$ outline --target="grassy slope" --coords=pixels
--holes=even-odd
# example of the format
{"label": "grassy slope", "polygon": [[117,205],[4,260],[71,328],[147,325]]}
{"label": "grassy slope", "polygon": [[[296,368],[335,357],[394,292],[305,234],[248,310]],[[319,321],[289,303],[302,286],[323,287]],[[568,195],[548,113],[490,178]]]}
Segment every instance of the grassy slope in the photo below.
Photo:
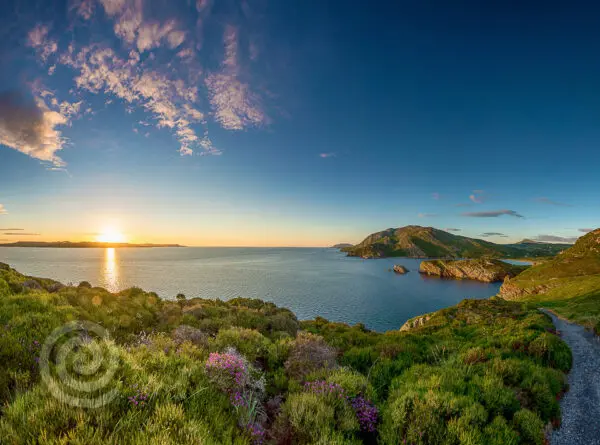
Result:
{"label": "grassy slope", "polygon": [[507,245],[495,244],[487,241],[455,235],[431,227],[408,226],[398,229],[390,229],[370,235],[357,245],[343,250],[352,256],[375,257],[391,257],[398,256],[464,258],[497,257],[515,258],[529,256],[536,257],[541,256],[554,255],[568,246],[564,245],[557,245],[538,243],[522,243]]}
{"label": "grassy slope", "polygon": [[[565,385],[564,372],[571,367],[569,348],[551,331],[551,321],[541,313],[501,299],[484,301],[466,300],[456,306],[433,314],[424,326],[409,332],[392,331],[382,334],[319,318],[299,324],[292,312],[258,300],[238,299],[226,302],[208,300],[162,301],[154,294],[134,288],[115,294],[85,285],[47,292],[56,282],[32,279],[44,289],[32,289],[31,278],[0,267],[0,405],[0,435],[3,444],[45,443],[126,444],[248,444],[254,442],[246,425],[251,421],[266,429],[266,443],[327,444],[379,443],[458,444],[542,444],[544,424],[559,421],[557,397]],[[116,395],[112,402],[96,410],[70,407],[51,395],[41,380],[37,362],[42,344],[51,331],[70,320],[91,320],[107,328],[115,342],[100,342],[102,347],[118,356],[119,367],[109,385]],[[205,365],[210,352],[224,351],[233,346],[252,365],[255,375],[264,377],[264,390],[255,389],[256,409],[234,406],[222,386],[223,380],[212,380]],[[375,404],[380,412],[373,431],[362,430],[349,400],[361,394]],[[345,397],[306,390],[303,382],[323,380],[344,390]],[[203,334],[183,342],[171,333],[182,323],[201,330]],[[143,407],[130,400],[146,395]]]}
{"label": "grassy slope", "polygon": [[555,258],[533,267],[503,285],[501,295],[510,293],[511,289],[522,294],[510,297],[552,309],[559,315],[589,327],[594,328],[600,333],[600,228],[580,238],[575,245]]}

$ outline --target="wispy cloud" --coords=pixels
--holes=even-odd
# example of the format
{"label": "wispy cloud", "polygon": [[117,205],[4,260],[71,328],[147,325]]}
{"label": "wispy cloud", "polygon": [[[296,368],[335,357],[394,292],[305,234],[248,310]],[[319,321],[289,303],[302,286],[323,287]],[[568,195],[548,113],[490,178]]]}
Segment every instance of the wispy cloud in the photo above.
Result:
{"label": "wispy cloud", "polygon": [[259,96],[250,90],[249,85],[240,80],[240,68],[238,60],[238,29],[231,25],[226,27],[223,39],[225,49],[225,53],[221,71],[216,73],[212,73],[206,78],[205,83],[209,92],[210,100],[216,119],[223,128],[231,130],[242,130],[248,127],[258,126],[268,123],[269,119],[263,111]]}
{"label": "wispy cloud", "polygon": [[446,228],[445,231],[452,232],[459,232],[462,230],[458,228]]}
{"label": "wispy cloud", "polygon": [[498,232],[486,232],[479,235],[482,237],[508,237],[508,235]]}
{"label": "wispy cloud", "polygon": [[513,210],[508,210],[505,209],[501,210],[492,211],[474,212],[467,212],[460,215],[470,217],[483,217],[481,218],[498,217],[504,215],[512,216],[514,217],[523,218],[523,216]]}
{"label": "wispy cloud", "polygon": [[535,199],[537,202],[550,205],[565,207],[574,207],[570,204],[555,201],[550,199],[546,197],[540,197]]}
{"label": "wispy cloud", "polygon": [[471,203],[459,203],[454,205],[456,207],[471,207],[474,205]]}
{"label": "wispy cloud", "polygon": [[435,192],[431,194],[432,199],[436,200],[440,200],[441,196],[440,193],[436,192]]}
{"label": "wispy cloud", "polygon": [[329,153],[321,153],[320,152],[319,157],[324,158],[328,158],[337,156],[336,155],[336,154],[332,152],[327,152]]}
{"label": "wispy cloud", "polygon": [[50,55],[56,52],[58,48],[57,41],[48,37],[49,31],[49,27],[39,24],[28,33],[27,45],[35,50],[38,54],[42,61],[46,61]]}
{"label": "wispy cloud", "polygon": [[[5,214],[7,214],[8,213],[5,207],[3,206],[5,205],[0,204],[0,215]],[[10,229],[0,229],[1,230],[12,230]]]}
{"label": "wispy cloud", "polygon": [[418,213],[418,217],[421,218],[425,218],[434,217],[438,216],[438,214],[432,213]]}
{"label": "wispy cloud", "polygon": [[573,243],[577,241],[578,237],[566,237],[543,234],[533,238],[535,241],[546,242],[569,243],[569,244]]}
{"label": "wispy cloud", "polygon": [[38,236],[40,235],[39,233],[35,233],[17,232],[6,232],[2,234],[6,236]]}
{"label": "wispy cloud", "polygon": [[473,190],[473,194],[470,195],[469,198],[472,202],[479,204],[484,202],[486,198],[483,190]]}
{"label": "wispy cloud", "polygon": [[593,231],[596,229],[588,228],[582,228],[578,229],[578,231],[584,233],[588,233]]}

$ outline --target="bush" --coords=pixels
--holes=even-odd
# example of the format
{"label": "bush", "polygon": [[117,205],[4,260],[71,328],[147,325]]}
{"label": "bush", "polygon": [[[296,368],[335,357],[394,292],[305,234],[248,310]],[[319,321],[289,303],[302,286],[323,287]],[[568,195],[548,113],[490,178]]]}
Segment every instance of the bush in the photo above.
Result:
{"label": "bush", "polygon": [[537,415],[529,410],[525,409],[521,409],[514,415],[513,420],[514,423],[527,443],[538,445],[542,445],[544,442],[544,425]]}
{"label": "bush", "polygon": [[302,332],[297,336],[291,349],[289,357],[285,364],[285,368],[287,372],[292,378],[301,379],[307,375],[322,368],[331,369],[336,366],[336,358],[337,354],[336,350],[328,345],[322,337],[310,333]]}
{"label": "bush", "polygon": [[572,367],[572,355],[570,350],[567,345],[556,336],[552,334],[544,332],[529,344],[528,350],[529,354],[542,360],[544,364],[548,365],[566,372]]}

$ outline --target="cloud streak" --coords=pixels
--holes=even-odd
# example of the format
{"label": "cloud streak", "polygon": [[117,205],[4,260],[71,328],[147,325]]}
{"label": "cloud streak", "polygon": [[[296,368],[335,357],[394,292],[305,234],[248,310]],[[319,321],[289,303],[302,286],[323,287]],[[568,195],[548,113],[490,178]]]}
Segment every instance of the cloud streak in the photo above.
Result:
{"label": "cloud streak", "polygon": [[432,213],[418,213],[418,217],[421,218],[425,218],[434,217],[438,216],[438,214]]}
{"label": "cloud streak", "polygon": [[570,204],[555,201],[550,199],[546,197],[540,197],[535,199],[537,202],[550,205],[564,207],[574,207]]}
{"label": "cloud streak", "polygon": [[[0,204],[0,215],[5,214],[7,214],[8,213],[5,207],[3,206],[5,205]],[[12,230],[10,229],[0,229],[1,230]]]}
{"label": "cloud streak", "polygon": [[477,212],[467,212],[460,214],[463,216],[470,217],[489,218],[493,217],[497,217],[505,215],[511,216],[519,218],[524,218],[524,216],[520,214],[513,210],[502,209],[504,210],[489,211]]}
{"label": "cloud streak", "polygon": [[543,234],[534,238],[534,240],[542,242],[548,242],[567,243],[571,244],[577,241],[578,237],[565,237]]}
{"label": "cloud streak", "polygon": [[484,191],[482,190],[473,190],[473,194],[470,195],[469,198],[472,202],[479,204],[483,203],[485,200]]}
{"label": "cloud streak", "polygon": [[320,152],[319,157],[324,158],[328,158],[337,156],[336,155],[336,154],[332,152],[327,152],[329,153],[321,153]]}
{"label": "cloud streak", "polygon": [[588,228],[582,228],[578,229],[578,231],[584,233],[588,233],[593,231],[596,229]]}
{"label": "cloud streak", "polygon": [[458,228],[446,228],[445,231],[452,232],[459,232],[462,230]]}
{"label": "cloud streak", "polygon": [[12,233],[14,232],[5,232],[7,233],[3,233],[3,235],[8,236],[37,236],[41,235],[38,233],[34,233],[18,232]]}
{"label": "cloud streak", "polygon": [[482,237],[508,237],[508,235],[498,232],[486,232],[479,235]]}

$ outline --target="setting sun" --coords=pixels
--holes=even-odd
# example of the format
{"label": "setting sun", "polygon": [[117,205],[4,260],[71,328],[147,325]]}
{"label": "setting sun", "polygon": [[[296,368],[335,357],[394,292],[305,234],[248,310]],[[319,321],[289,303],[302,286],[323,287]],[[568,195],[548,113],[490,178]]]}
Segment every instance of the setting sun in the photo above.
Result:
{"label": "setting sun", "polygon": [[96,239],[98,242],[113,243],[122,243],[126,241],[125,237],[122,233],[117,230],[111,229],[107,229],[98,235]]}

